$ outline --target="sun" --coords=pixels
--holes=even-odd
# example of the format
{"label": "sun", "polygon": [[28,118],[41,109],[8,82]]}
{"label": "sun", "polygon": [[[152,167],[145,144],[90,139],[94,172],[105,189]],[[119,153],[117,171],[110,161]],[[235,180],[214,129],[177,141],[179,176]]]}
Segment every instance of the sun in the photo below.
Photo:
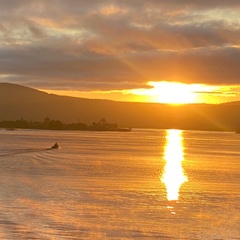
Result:
{"label": "sun", "polygon": [[174,82],[149,82],[149,85],[154,86],[153,93],[157,102],[171,104],[181,104],[194,103],[196,100],[196,94],[192,85]]}
{"label": "sun", "polygon": [[[237,98],[238,94],[236,90],[232,87],[210,85],[198,83],[193,83],[187,84],[178,82],[158,81],[151,81],[146,83],[150,87],[146,88],[132,89],[127,92],[127,93],[137,97],[147,102],[156,102],[160,103],[177,105],[180,104],[203,103],[215,104],[223,102],[224,97],[226,100],[229,96]],[[236,85],[235,89],[238,89]]]}

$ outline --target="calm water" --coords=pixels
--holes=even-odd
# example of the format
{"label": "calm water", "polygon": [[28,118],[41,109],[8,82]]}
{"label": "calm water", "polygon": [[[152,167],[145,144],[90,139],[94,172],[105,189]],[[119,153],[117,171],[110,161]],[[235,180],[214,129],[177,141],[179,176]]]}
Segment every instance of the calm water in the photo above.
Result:
{"label": "calm water", "polygon": [[[191,131],[135,130],[129,133],[119,132],[76,132],[19,130],[15,131],[0,130],[0,239],[50,239],[165,239],[240,239],[240,187],[240,135],[231,133]],[[61,149],[46,150],[57,141]]]}

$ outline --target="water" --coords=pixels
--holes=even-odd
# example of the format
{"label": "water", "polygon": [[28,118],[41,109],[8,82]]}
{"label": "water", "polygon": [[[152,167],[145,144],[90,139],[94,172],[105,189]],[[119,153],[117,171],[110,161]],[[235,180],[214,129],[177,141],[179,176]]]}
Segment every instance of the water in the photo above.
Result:
{"label": "water", "polygon": [[[12,131],[0,130],[0,239],[50,239],[162,239],[240,239],[239,223],[240,219],[240,191],[239,187],[240,179],[240,135],[231,133],[188,131],[142,130],[137,129],[130,132],[97,132],[51,131],[20,130]],[[57,141],[62,148],[48,150]]]}

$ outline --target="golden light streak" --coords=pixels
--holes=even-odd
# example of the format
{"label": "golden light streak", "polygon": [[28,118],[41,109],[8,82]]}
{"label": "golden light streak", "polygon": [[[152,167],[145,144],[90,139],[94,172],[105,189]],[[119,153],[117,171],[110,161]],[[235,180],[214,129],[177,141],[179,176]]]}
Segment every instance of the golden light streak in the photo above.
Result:
{"label": "golden light streak", "polygon": [[142,96],[147,97],[148,95],[148,102],[156,102],[170,104],[176,104],[199,103],[210,103],[214,104],[218,103],[225,102],[229,99],[236,100],[238,91],[237,90],[237,86],[217,86],[202,84],[187,84],[176,82],[171,82],[163,81],[157,82],[151,81],[146,84],[152,87],[152,88],[133,89],[128,91],[138,96]]}
{"label": "golden light streak", "polygon": [[111,100],[129,102],[148,102],[149,100],[148,96],[135,95],[129,91],[127,90],[119,90],[99,91],[83,91],[63,90],[54,90],[44,89],[40,89],[38,90],[46,92],[50,94],[54,94],[63,96],[67,96],[80,98],[97,99]]}
{"label": "golden light streak", "polygon": [[187,176],[185,176],[182,166],[182,162],[184,159],[184,149],[183,144],[182,131],[180,130],[167,130],[167,142],[165,148],[165,153],[164,157],[166,161],[166,163],[163,176],[162,177],[162,182],[165,184],[167,192],[167,199],[170,201],[175,200],[177,201],[179,197],[179,191],[182,184],[187,181]]}
{"label": "golden light streak", "polygon": [[[230,86],[217,86],[201,84],[186,84],[171,82],[161,81],[163,82],[148,82],[147,84],[150,88],[129,89],[113,90],[93,90],[89,91],[75,90],[70,89],[68,90],[61,90],[39,89],[46,92],[55,94],[60,95],[76,97],[96,99],[105,99],[119,101],[142,102],[155,102],[173,104],[196,103],[202,103],[217,104],[222,102],[239,101],[239,93],[240,85]],[[4,78],[5,75],[0,75],[0,77]]]}

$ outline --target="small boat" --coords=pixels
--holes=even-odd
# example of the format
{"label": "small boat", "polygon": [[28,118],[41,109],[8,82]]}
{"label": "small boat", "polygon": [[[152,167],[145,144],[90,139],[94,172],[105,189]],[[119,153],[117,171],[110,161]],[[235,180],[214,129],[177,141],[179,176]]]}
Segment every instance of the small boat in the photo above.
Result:
{"label": "small boat", "polygon": [[59,146],[57,142],[50,148],[53,149],[58,149],[59,147]]}

